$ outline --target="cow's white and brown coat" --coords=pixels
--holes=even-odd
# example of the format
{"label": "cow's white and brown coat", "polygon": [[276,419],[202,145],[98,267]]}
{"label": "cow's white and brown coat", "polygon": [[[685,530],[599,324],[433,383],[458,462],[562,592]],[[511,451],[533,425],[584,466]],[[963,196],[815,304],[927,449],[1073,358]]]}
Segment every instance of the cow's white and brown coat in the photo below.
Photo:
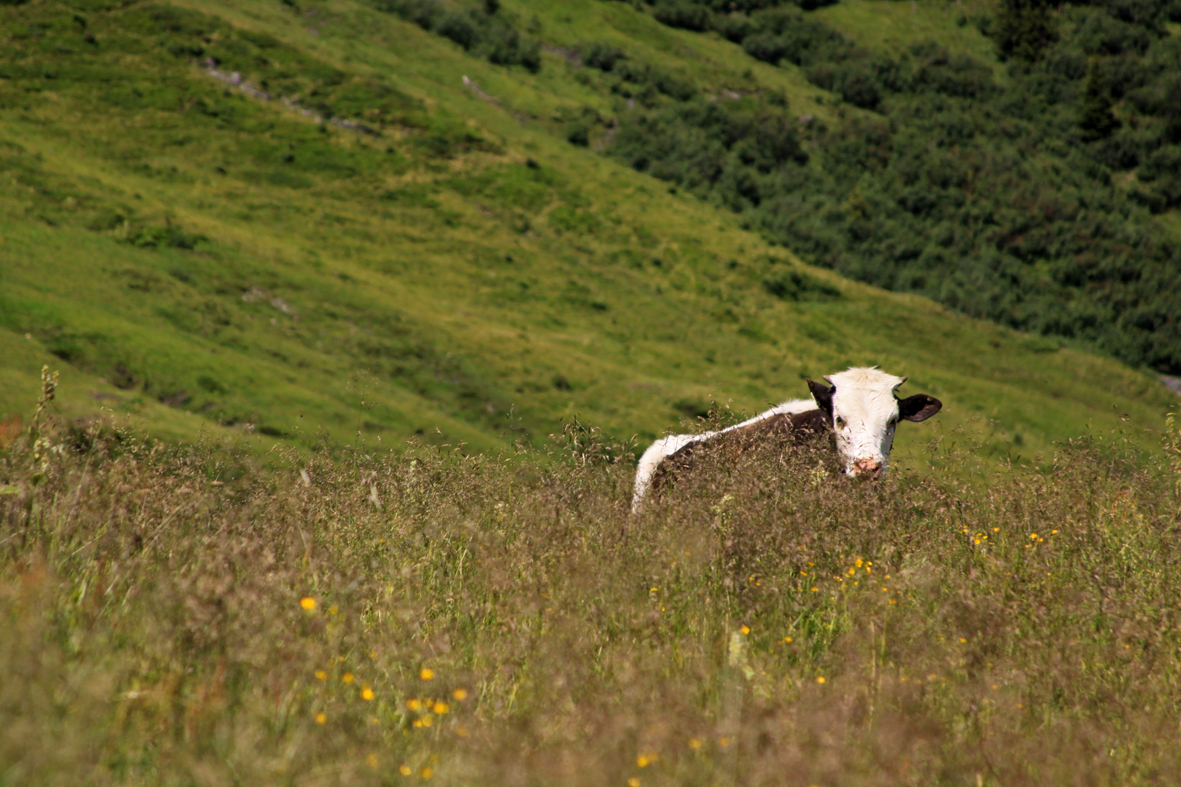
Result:
{"label": "cow's white and brown coat", "polygon": [[879,477],[885,473],[898,420],[922,421],[936,414],[943,407],[940,401],[923,393],[900,399],[895,392],[908,378],[890,375],[875,368],[852,368],[825,378],[828,385],[807,380],[813,398],[788,401],[727,429],[694,435],[672,435],[657,441],[645,451],[638,465],[632,509],[638,510],[658,477],[676,467],[690,465],[699,446],[730,438],[741,444],[753,444],[771,440],[796,444],[828,437],[846,474],[850,476]]}

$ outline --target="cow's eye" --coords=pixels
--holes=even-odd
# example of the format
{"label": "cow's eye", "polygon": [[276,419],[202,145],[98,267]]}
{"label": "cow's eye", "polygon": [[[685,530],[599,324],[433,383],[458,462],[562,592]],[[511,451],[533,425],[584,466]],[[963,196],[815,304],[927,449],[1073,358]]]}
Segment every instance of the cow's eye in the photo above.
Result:
{"label": "cow's eye", "polygon": [[837,427],[843,429],[846,425],[845,419],[839,416],[835,417],[835,423]]}

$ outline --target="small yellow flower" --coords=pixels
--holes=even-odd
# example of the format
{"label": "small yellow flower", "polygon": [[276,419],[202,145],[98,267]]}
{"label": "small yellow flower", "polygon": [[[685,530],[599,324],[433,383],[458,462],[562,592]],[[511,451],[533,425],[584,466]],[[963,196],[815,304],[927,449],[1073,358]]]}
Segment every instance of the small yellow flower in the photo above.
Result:
{"label": "small yellow flower", "polygon": [[702,745],[702,741],[700,739],[692,738],[689,741],[689,747],[695,750],[700,749]]}
{"label": "small yellow flower", "polygon": [[406,776],[410,776],[413,772],[411,768],[407,765],[404,764],[399,767],[399,771],[402,775]]}
{"label": "small yellow flower", "polygon": [[318,712],[315,716],[316,723],[322,725],[326,723],[327,719],[326,713],[322,712]]}
{"label": "small yellow flower", "polygon": [[962,637],[958,639],[961,644],[965,644],[967,643],[967,639]]}
{"label": "small yellow flower", "polygon": [[421,719],[421,726],[428,728],[433,725],[433,720],[431,716],[426,716]]}
{"label": "small yellow flower", "polygon": [[816,587],[811,587],[810,590],[812,592],[818,592],[818,588]]}
{"label": "small yellow flower", "polygon": [[741,633],[745,635],[749,634],[751,630],[748,626],[744,625],[740,628]]}
{"label": "small yellow flower", "polygon": [[431,779],[433,776],[433,769],[428,767],[424,767],[420,773],[422,779],[427,780]]}
{"label": "small yellow flower", "polygon": [[416,718],[412,723],[413,727],[418,728],[422,728],[423,724],[422,720]]}
{"label": "small yellow flower", "polygon": [[729,746],[730,742],[729,738],[725,737],[718,738],[718,743],[723,749]]}
{"label": "small yellow flower", "polygon": [[788,636],[784,638],[784,642],[785,644],[789,644],[793,642],[793,638],[789,636]]}
{"label": "small yellow flower", "polygon": [[823,676],[819,676],[815,679],[818,684],[823,684],[826,682],[826,678]]}
{"label": "small yellow flower", "polygon": [[1031,533],[1029,537],[1031,540],[1035,540],[1039,537],[1037,533]]}
{"label": "small yellow flower", "polygon": [[317,669],[314,673],[315,678],[322,681],[326,680],[327,676],[327,672],[322,669]]}
{"label": "small yellow flower", "polygon": [[458,701],[462,701],[466,699],[469,693],[463,688],[457,688],[452,693],[453,698]]}
{"label": "small yellow flower", "polygon": [[449,707],[445,702],[435,702],[432,709],[435,714],[440,716],[445,714],[449,711]]}
{"label": "small yellow flower", "polygon": [[1052,536],[1053,535],[1056,535],[1059,531],[1056,529],[1055,529],[1051,531]]}
{"label": "small yellow flower", "polygon": [[419,712],[422,708],[422,704],[420,700],[416,698],[413,698],[407,701],[407,705],[408,709],[414,712]]}
{"label": "small yellow flower", "polygon": [[641,780],[635,777],[629,778],[627,783],[629,787],[640,787],[641,783]]}
{"label": "small yellow flower", "polygon": [[367,686],[362,689],[361,694],[362,699],[366,701],[372,701],[375,695],[373,690]]}
{"label": "small yellow flower", "polygon": [[377,769],[379,762],[378,758],[376,754],[371,753],[366,756],[366,761],[370,768]]}
{"label": "small yellow flower", "polygon": [[311,611],[315,609],[317,604],[316,600],[311,597],[303,597],[300,602],[301,608],[307,611]]}
{"label": "small yellow flower", "polygon": [[460,737],[464,738],[468,737],[469,733],[468,729],[464,726],[460,726],[455,729],[456,734]]}
{"label": "small yellow flower", "polygon": [[338,614],[339,610],[338,605],[331,605],[328,610],[329,614],[334,616]]}
{"label": "small yellow flower", "polygon": [[350,672],[344,672],[341,678],[343,683],[347,685],[351,685],[355,680],[355,676]]}
{"label": "small yellow flower", "polygon": [[435,673],[432,669],[428,668],[422,668],[420,671],[419,676],[422,680],[426,681],[430,681],[435,677]]}
{"label": "small yellow flower", "polygon": [[376,658],[377,656],[377,651],[375,650],[371,650],[368,655],[372,659]]}

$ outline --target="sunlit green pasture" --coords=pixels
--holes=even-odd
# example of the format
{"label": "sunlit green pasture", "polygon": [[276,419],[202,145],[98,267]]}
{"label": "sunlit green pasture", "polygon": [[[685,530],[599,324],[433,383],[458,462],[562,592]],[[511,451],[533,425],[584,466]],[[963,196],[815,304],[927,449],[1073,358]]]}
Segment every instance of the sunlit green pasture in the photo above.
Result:
{"label": "sunlit green pasture", "polygon": [[[804,380],[857,364],[878,364],[948,403],[928,435],[966,424],[986,438],[993,454],[1032,457],[1054,441],[1127,422],[1135,434],[1156,429],[1170,400],[1155,381],[1116,364],[954,315],[923,300],[881,293],[816,270],[806,274],[839,289],[840,297],[784,301],[767,291],[764,281],[800,267],[787,249],[771,247],[723,213],[564,140],[550,114],[588,99],[576,68],[550,53],[540,77],[478,60],[412,25],[360,5],[258,6],[134,6],[86,14],[84,25],[50,4],[4,8],[13,78],[0,82],[0,144],[13,185],[0,199],[3,325],[25,348],[4,354],[3,412],[27,412],[30,386],[48,356],[104,399],[65,387],[76,416],[106,406],[139,412],[147,428],[191,438],[204,427],[332,446],[364,441],[397,446],[410,435],[487,450],[519,439],[541,440],[575,417],[620,439],[649,439],[716,405],[742,415],[805,393]],[[563,9],[516,8],[572,47],[580,35],[618,40],[710,87],[752,80],[766,89],[768,75],[726,41],[696,38],[693,52],[681,47],[679,35],[616,3],[588,3]],[[261,101],[208,74],[197,50],[273,96]],[[368,124],[374,134],[316,122],[279,97]]]}

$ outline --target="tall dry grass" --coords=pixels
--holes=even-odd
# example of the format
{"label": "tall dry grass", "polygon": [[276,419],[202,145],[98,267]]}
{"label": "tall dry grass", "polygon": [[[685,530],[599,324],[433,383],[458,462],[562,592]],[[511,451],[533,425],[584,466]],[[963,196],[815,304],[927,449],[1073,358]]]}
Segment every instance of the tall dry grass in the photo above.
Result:
{"label": "tall dry grass", "polygon": [[290,468],[221,484],[213,454],[149,446],[112,430],[72,430],[39,422],[0,459],[0,785],[220,784],[793,785],[1152,784],[1181,780],[1181,655],[1180,434],[1171,423],[1165,451],[1147,458],[1121,453],[1117,442],[1063,445],[1049,471],[1005,470],[981,485],[957,481],[954,464],[974,462],[970,450],[939,448],[940,475],[898,469],[881,485],[847,483],[814,458],[747,454],[707,463],[635,519],[628,512],[632,467],[580,437],[548,456],[474,457],[415,447],[403,454],[288,457]]}

